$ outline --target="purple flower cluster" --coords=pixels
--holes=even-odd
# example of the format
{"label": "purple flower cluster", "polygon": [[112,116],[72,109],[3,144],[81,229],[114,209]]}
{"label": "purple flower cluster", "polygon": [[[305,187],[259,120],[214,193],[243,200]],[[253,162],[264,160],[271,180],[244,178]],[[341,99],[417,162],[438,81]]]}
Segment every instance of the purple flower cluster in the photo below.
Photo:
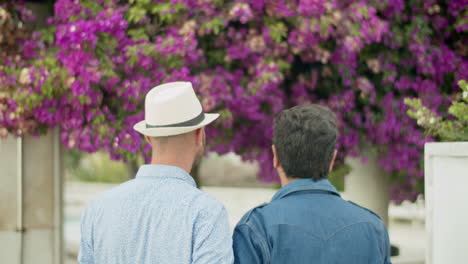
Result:
{"label": "purple flower cluster", "polygon": [[45,43],[41,34],[31,32],[28,36],[18,36],[18,43],[21,48],[17,53],[0,54],[7,67],[0,68],[0,136],[9,133],[35,133],[54,126],[60,126],[65,146],[91,152],[101,149],[108,151],[113,159],[130,160],[141,154],[149,158],[149,148],[131,126],[143,118],[144,94],[152,87],[163,82],[179,80],[191,81],[201,96],[204,110],[221,112],[221,120],[207,130],[212,150],[222,153],[233,151],[241,155],[245,160],[258,161],[261,169],[260,178],[274,182],[277,177],[271,165],[271,144],[274,116],[285,107],[305,103],[318,103],[327,105],[335,111],[339,120],[341,136],[337,144],[341,162],[345,156],[360,156],[361,149],[371,147],[378,151],[380,165],[395,176],[390,192],[394,201],[413,200],[422,190],[423,177],[421,160],[424,143],[433,140],[422,133],[415,122],[406,116],[405,97],[420,97],[431,110],[443,112],[450,103],[457,80],[468,79],[467,18],[468,0],[439,1],[427,0],[406,1],[400,0],[371,1],[367,0],[251,0],[247,1],[189,0],[136,1],[123,5],[119,1],[59,0],[55,2],[55,15],[49,19],[53,43]]}

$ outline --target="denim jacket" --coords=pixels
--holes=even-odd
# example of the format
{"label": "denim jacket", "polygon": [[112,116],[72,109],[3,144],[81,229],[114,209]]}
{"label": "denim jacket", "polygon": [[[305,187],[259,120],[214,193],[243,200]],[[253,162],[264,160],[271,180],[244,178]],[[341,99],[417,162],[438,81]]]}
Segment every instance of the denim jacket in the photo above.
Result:
{"label": "denim jacket", "polygon": [[233,239],[233,246],[236,263],[246,264],[250,263],[293,264],[313,263],[390,264],[390,247],[388,233],[380,218],[372,212],[353,203],[343,200],[333,185],[327,180],[314,181],[310,179],[301,179],[292,182],[280,189],[273,197],[271,202],[252,209],[243,217],[234,230]]}

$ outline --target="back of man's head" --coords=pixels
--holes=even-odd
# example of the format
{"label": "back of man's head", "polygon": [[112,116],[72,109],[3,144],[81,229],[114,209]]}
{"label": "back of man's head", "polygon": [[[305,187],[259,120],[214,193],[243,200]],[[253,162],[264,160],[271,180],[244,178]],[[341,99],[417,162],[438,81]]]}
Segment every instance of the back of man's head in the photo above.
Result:
{"label": "back of man's head", "polygon": [[153,150],[160,154],[164,154],[168,152],[172,153],[176,153],[180,151],[188,151],[192,144],[191,139],[195,140],[195,136],[189,137],[195,132],[191,132],[172,136],[156,137],[150,137],[150,143],[153,148]]}
{"label": "back of man's head", "polygon": [[328,108],[324,106],[314,104],[298,106],[284,110],[275,118],[274,133],[273,143],[274,143],[279,162],[285,173],[288,178],[311,178],[315,181],[325,178],[327,178],[332,160],[334,156],[336,141],[338,137],[338,131],[336,118],[333,112]]}

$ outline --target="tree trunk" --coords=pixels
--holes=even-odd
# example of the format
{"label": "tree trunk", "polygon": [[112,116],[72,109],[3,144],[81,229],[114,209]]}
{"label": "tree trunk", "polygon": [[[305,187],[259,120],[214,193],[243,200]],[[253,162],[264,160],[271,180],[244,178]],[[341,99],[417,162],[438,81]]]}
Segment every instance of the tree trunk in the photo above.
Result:
{"label": "tree trunk", "polygon": [[351,171],[345,178],[345,194],[346,198],[359,205],[371,210],[380,216],[387,227],[388,227],[389,188],[389,174],[382,168],[378,165],[377,156],[371,151],[369,150],[364,152],[367,159],[367,161],[363,163],[361,157],[353,158],[347,158],[346,163],[351,167]]}

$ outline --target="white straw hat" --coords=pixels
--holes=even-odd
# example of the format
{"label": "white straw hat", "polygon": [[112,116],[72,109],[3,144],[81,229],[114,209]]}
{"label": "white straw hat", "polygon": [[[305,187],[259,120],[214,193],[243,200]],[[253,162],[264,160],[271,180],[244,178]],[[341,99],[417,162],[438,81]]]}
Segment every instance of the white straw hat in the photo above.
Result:
{"label": "white straw hat", "polygon": [[204,113],[201,104],[196,95],[190,82],[172,82],[156,86],[147,93],[145,100],[145,119],[134,125],[135,130],[144,135],[152,137],[159,137],[177,135],[190,132],[209,124],[219,117],[219,114]]}

